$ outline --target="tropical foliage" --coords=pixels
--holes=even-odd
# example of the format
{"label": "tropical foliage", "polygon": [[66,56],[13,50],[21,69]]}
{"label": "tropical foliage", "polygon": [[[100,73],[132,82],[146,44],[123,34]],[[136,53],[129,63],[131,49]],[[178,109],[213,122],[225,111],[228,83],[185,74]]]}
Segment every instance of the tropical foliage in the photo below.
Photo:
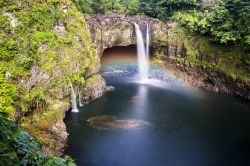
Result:
{"label": "tropical foliage", "polygon": [[59,166],[74,166],[75,164],[73,160],[70,157],[66,156],[65,158],[61,158],[54,156],[47,155],[41,152],[41,146],[39,142],[38,142],[26,132],[20,130],[19,126],[15,123],[15,122],[7,120],[3,115],[5,114],[0,114],[0,131],[1,129],[0,138],[0,165],[3,166],[19,165],[22,166],[30,165],[39,166],[44,165],[48,166],[52,165]]}
{"label": "tropical foliage", "polygon": [[[0,16],[0,105],[0,112],[8,113],[10,118],[17,119],[33,111],[38,107],[42,107],[44,103],[48,103],[46,95],[49,90],[56,92],[58,85],[67,84],[70,82],[80,84],[84,83],[84,79],[81,75],[95,68],[95,62],[97,57],[88,32],[82,13],[77,10],[73,5],[68,5],[68,12],[65,14],[61,7],[61,2],[70,4],[71,1],[58,0],[40,1],[33,0],[29,1],[24,0],[20,1],[16,0],[6,0],[0,2],[0,9],[2,12]],[[34,84],[28,84],[32,74],[38,74],[40,71],[40,79]],[[74,68],[69,68],[69,64],[78,62],[79,66],[78,72],[73,72]],[[46,80],[47,75],[53,75]],[[36,80],[30,80],[31,82]]]}
{"label": "tropical foliage", "polygon": [[176,0],[130,0],[126,1],[118,0],[74,0],[75,4],[85,13],[91,14],[96,13],[104,13],[112,11],[122,12],[128,14],[144,14],[153,17],[158,18],[164,21],[171,19],[171,16],[178,12],[178,20],[185,26],[189,28],[189,30],[203,34],[210,35],[212,40],[224,44],[230,44],[239,42],[245,45],[250,45],[250,1],[246,0]]}
{"label": "tropical foliage", "polygon": [[210,10],[199,11],[195,10],[183,13],[179,12],[177,18],[181,23],[182,25],[186,27],[193,32],[197,32],[202,34],[211,36],[211,40],[224,44],[231,44],[240,43],[248,47],[250,46],[250,16],[250,2],[246,0],[239,0],[231,1],[233,0],[228,0],[223,3],[218,4],[213,6]]}

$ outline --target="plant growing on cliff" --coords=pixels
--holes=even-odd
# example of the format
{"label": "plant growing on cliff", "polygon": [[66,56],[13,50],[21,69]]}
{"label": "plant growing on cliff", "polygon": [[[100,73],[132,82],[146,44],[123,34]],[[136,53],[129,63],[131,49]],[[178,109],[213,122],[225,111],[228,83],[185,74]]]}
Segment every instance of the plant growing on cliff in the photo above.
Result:
{"label": "plant growing on cliff", "polygon": [[0,165],[19,165],[23,166],[28,165],[35,165],[39,166],[44,165],[70,166],[74,166],[75,164],[71,158],[67,156],[64,158],[60,158],[55,156],[45,155],[45,154],[41,152],[41,145],[32,137],[27,133],[23,131],[21,131],[19,127],[15,122],[7,120],[4,116],[4,114],[0,114],[0,131],[1,129],[0,138]]}
{"label": "plant growing on cliff", "polygon": [[209,11],[205,10],[203,11],[199,11],[195,10],[190,12],[183,13],[179,13],[177,16],[178,20],[183,26],[188,27],[191,31],[209,35],[211,40],[224,44],[231,44],[240,43],[248,47],[250,42],[249,40],[250,30],[250,16],[249,12],[250,6],[250,2],[245,0],[239,0],[235,1],[227,0],[223,3],[219,3],[218,5],[214,5]]}
{"label": "plant growing on cliff", "polygon": [[[70,1],[58,0],[52,0],[48,2],[44,1],[39,2],[33,0],[28,3],[21,1],[18,4],[16,0],[2,1],[1,6],[3,13],[8,12],[4,9],[11,7],[12,10],[8,10],[9,14],[0,14],[0,33],[1,37],[0,44],[0,92],[1,96],[0,109],[1,112],[8,112],[10,117],[14,118],[17,110],[19,115],[24,115],[28,112],[31,113],[39,106],[44,103],[48,102],[45,97],[49,95],[48,91],[53,90],[56,94],[57,87],[68,78],[74,83],[84,83],[83,75],[88,72],[92,72],[95,68],[97,58],[95,50],[91,42],[90,36],[82,14],[75,7]],[[68,4],[68,12],[64,13],[60,2]],[[13,18],[19,23],[13,28],[10,23]],[[28,80],[33,75],[38,75],[36,80]]]}
{"label": "plant growing on cliff", "polygon": [[[39,1],[33,0],[29,1],[23,0],[0,1],[0,104],[0,112],[7,113],[8,119],[17,120],[22,123],[22,128],[34,135],[43,145],[43,150],[45,149],[53,154],[58,153],[54,151],[56,144],[49,137],[52,131],[53,125],[59,121],[62,121],[64,114],[63,110],[67,108],[69,104],[69,88],[67,84],[69,79],[74,84],[83,86],[85,82],[84,76],[95,72],[95,67],[99,60],[92,42],[88,28],[85,22],[84,16],[71,2],[71,0],[59,0]],[[29,161],[35,162],[30,165],[39,165],[40,160],[50,165],[55,165],[54,162],[58,165],[64,161],[54,158],[54,156],[47,156],[39,152],[29,156]],[[67,12],[62,7],[62,3],[67,4]],[[14,18],[17,23],[15,26],[10,25]],[[14,154],[12,157],[18,155]]]}

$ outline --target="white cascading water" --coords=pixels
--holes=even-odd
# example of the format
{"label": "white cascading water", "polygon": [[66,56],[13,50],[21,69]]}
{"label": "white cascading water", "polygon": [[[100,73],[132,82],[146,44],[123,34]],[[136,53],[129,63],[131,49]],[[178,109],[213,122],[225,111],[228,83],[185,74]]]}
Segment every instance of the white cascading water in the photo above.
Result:
{"label": "white cascading water", "polygon": [[[139,77],[140,81],[144,82],[145,81],[148,79],[149,65],[148,59],[146,53],[143,37],[142,33],[138,24],[136,23],[134,23],[136,32],[137,44],[137,51],[138,63]],[[148,44],[149,46],[149,43]]]}
{"label": "white cascading water", "polygon": [[72,112],[79,112],[77,107],[75,94],[74,91],[72,84],[70,82],[71,90],[71,98],[72,108]]}
{"label": "white cascading water", "polygon": [[149,59],[150,45],[150,26],[151,25],[147,24],[147,28],[146,41],[146,52],[147,62],[149,66]]}
{"label": "white cascading water", "polygon": [[79,88],[78,90],[78,98],[79,106],[82,107],[83,105],[81,101],[81,96]]}

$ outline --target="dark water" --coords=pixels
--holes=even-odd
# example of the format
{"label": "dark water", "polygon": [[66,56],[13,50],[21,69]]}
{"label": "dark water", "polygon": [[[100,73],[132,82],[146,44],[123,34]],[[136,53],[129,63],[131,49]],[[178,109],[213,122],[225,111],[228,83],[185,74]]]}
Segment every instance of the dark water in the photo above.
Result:
{"label": "dark water", "polygon": [[[70,156],[76,161],[77,165],[94,166],[225,166],[241,166],[250,165],[250,106],[249,102],[239,100],[229,96],[223,95],[195,92],[171,86],[165,89],[156,87],[126,82],[126,78],[109,78],[107,83],[115,86],[117,90],[108,93],[101,98],[92,102],[80,109],[80,113],[68,113],[65,119],[65,121],[69,135],[68,140],[68,147],[65,154]],[[152,127],[136,129],[127,129],[99,130],[92,127],[86,121],[88,118],[101,115],[110,115],[120,117],[144,120],[151,123]]]}

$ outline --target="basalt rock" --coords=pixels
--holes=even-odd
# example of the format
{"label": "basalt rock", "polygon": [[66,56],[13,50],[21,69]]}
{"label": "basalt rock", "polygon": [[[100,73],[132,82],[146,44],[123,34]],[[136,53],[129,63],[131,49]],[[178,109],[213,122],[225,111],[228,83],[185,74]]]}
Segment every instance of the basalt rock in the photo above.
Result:
{"label": "basalt rock", "polygon": [[198,65],[191,65],[190,63],[186,62],[181,62],[177,60],[171,59],[166,59],[165,67],[166,67],[175,73],[182,80],[190,86],[196,88],[198,88],[219,93],[223,93],[238,97],[243,99],[250,100],[250,84],[248,81],[239,79],[233,79],[233,78],[218,70],[206,68],[203,67]]}
{"label": "basalt rock", "polygon": [[[187,73],[182,75],[183,79],[185,79],[191,86],[196,87],[200,87],[211,91],[228,94],[250,100],[250,83],[248,80],[244,80],[239,78],[235,78],[218,69],[217,65],[219,60],[218,50],[214,49],[214,50],[205,51],[200,49],[200,43],[197,42],[197,45],[187,46],[187,42],[182,41],[183,36],[179,38],[179,34],[173,30],[177,27],[172,24],[169,27],[168,32],[171,33],[175,32],[174,37],[169,37],[167,47],[165,51],[161,51],[161,48],[156,50],[161,52],[162,56],[161,59],[166,62],[168,67],[170,63],[176,67],[175,70]],[[212,65],[212,67],[208,65],[206,67],[206,63]],[[194,56],[195,53],[195,57],[190,58],[190,56]],[[181,35],[186,35],[185,33]]]}
{"label": "basalt rock", "polygon": [[94,75],[90,77],[86,80],[86,82],[85,87],[83,91],[83,97],[84,101],[87,101],[94,100],[102,96],[106,91],[106,83],[104,79],[99,75]]}
{"label": "basalt rock", "polygon": [[[157,52],[164,55],[163,60],[175,65],[190,76],[190,79],[194,79],[192,84],[198,86],[206,87],[205,89],[229,94],[242,97],[246,99],[250,99],[249,81],[245,81],[240,79],[235,79],[218,70],[215,68],[208,68],[198,64],[194,64],[189,59],[191,52],[196,52],[194,61],[202,63],[212,62],[216,66],[218,63],[219,55],[217,51],[203,52],[199,47],[199,43],[195,41],[191,51],[190,50],[178,31],[173,31],[175,28],[176,22],[170,21],[166,24],[159,20],[145,16],[128,16],[118,13],[110,13],[108,14],[99,14],[88,16],[85,18],[90,30],[92,40],[95,45],[97,50],[97,54],[101,57],[104,50],[111,47],[118,46],[125,46],[135,44],[136,40],[134,26],[134,22],[140,25],[143,34],[146,34],[146,30],[147,24],[150,24],[151,30],[151,43],[154,53]],[[199,81],[194,81],[194,80],[200,77]],[[197,85],[193,82],[198,82]]]}
{"label": "basalt rock", "polygon": [[7,13],[3,13],[3,15],[9,17],[10,22],[9,23],[12,28],[14,28],[19,24],[20,24],[15,16],[11,13],[5,12]]}
{"label": "basalt rock", "polygon": [[112,13],[108,14],[100,14],[92,15],[85,18],[88,24],[93,42],[94,42],[97,48],[98,55],[101,56],[104,50],[111,47],[118,46],[127,46],[132,44],[136,44],[135,32],[134,27],[134,23],[139,24],[143,34],[147,34],[146,33],[147,24],[150,24],[151,32],[151,44],[155,46],[159,46],[166,45],[166,42],[163,40],[166,38],[167,34],[168,25],[157,19],[152,18],[145,16],[127,16],[123,14],[117,13]]}

